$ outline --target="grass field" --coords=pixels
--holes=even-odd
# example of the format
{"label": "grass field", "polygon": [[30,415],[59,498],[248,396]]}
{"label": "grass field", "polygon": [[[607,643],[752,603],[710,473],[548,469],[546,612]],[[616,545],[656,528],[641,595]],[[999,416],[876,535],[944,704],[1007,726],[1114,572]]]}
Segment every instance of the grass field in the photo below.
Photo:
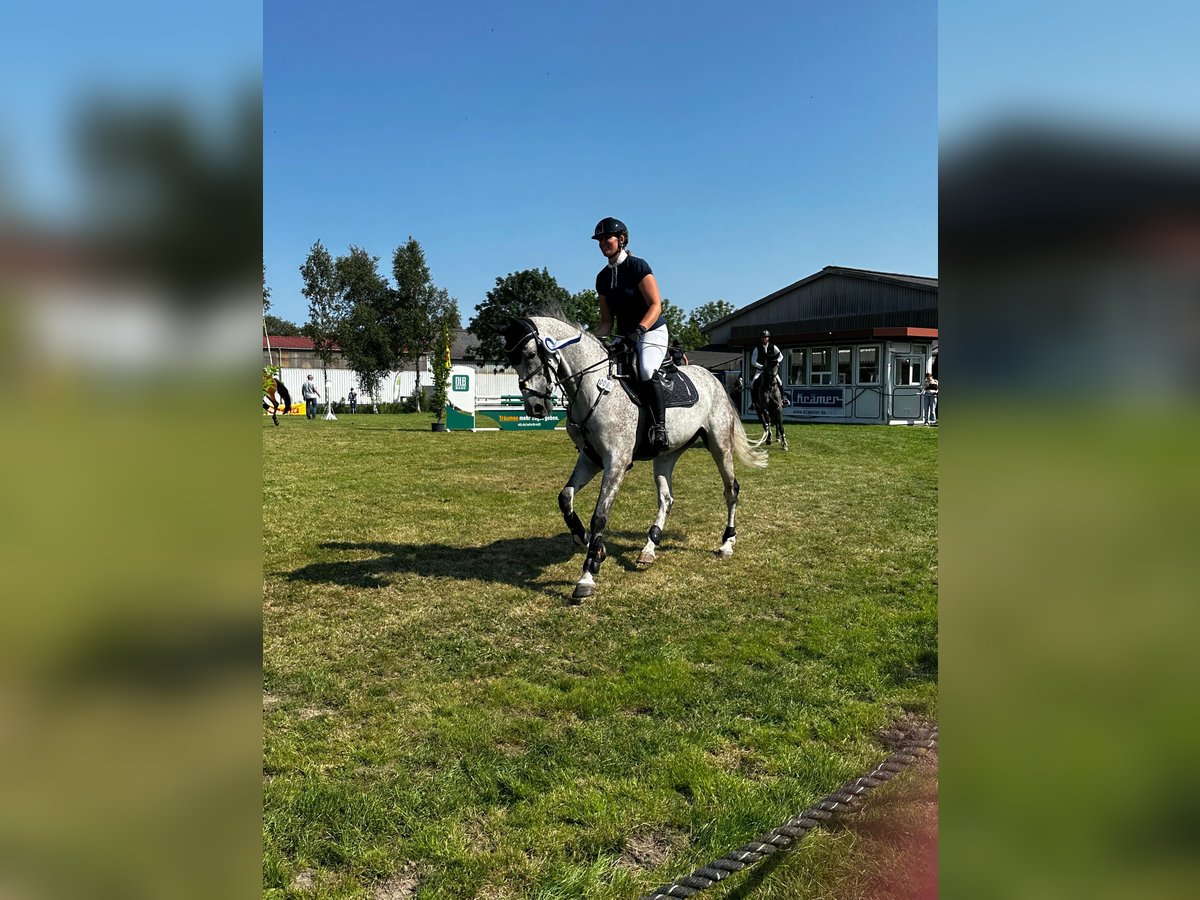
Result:
{"label": "grass field", "polygon": [[[264,419],[264,891],[271,898],[635,898],[772,827],[884,758],[881,729],[905,715],[937,718],[937,433],[934,429],[811,425],[791,428],[791,452],[773,451],[767,470],[738,470],[742,488],[735,557],[714,559],[725,521],[720,479],[707,451],[689,451],[676,468],[675,502],[656,564],[645,570],[633,564],[656,508],[649,463],[636,464],[613,508],[597,595],[578,606],[566,605],[584,557],[570,542],[555,501],[576,456],[565,433],[430,434],[428,415],[358,416],[331,422],[290,417],[277,429]],[[752,888],[756,899],[833,895],[853,850],[850,830],[817,831]],[[739,876],[705,893],[707,897],[749,896]],[[585,524],[596,496],[598,478],[576,501]]]}

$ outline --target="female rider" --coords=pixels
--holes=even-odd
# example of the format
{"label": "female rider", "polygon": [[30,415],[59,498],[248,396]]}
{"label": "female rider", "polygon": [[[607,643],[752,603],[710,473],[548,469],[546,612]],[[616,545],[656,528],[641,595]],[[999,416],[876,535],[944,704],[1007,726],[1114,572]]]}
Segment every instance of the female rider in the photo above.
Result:
{"label": "female rider", "polygon": [[628,230],[624,223],[614,217],[606,217],[596,224],[593,236],[609,263],[596,275],[596,292],[599,298],[600,321],[595,333],[602,338],[612,333],[615,321],[617,335],[636,346],[638,375],[634,383],[635,391],[649,410],[651,421],[649,434],[651,446],[658,451],[669,447],[665,426],[665,393],[659,370],[667,350],[669,340],[666,322],[662,315],[662,304],[657,284],[649,264],[627,252]]}

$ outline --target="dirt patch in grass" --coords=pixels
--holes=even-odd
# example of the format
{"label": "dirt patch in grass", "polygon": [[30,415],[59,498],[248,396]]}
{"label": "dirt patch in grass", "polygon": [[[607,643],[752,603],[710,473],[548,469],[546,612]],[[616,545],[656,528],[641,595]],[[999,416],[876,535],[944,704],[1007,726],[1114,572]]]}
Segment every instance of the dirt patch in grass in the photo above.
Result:
{"label": "dirt patch in grass", "polygon": [[315,887],[316,882],[315,873],[311,870],[305,869],[296,873],[292,881],[290,886],[293,891],[302,892],[311,892]]}
{"label": "dirt patch in grass", "polygon": [[663,829],[655,831],[640,832],[632,836],[627,840],[618,864],[627,869],[636,871],[652,869],[662,864],[689,844],[688,833],[679,829]]}
{"label": "dirt patch in grass", "polygon": [[756,781],[764,777],[765,771],[761,760],[754,754],[734,745],[727,745],[709,753],[714,760],[725,772],[739,774]]}
{"label": "dirt patch in grass", "polygon": [[409,863],[385,881],[377,885],[372,895],[373,900],[404,900],[416,896],[421,880],[415,864]]}

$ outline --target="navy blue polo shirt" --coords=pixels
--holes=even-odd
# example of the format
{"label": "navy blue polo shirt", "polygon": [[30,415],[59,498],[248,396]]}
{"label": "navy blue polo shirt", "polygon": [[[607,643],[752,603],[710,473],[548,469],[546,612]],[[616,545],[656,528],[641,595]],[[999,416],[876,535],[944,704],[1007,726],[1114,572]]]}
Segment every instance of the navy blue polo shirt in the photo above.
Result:
{"label": "navy blue polo shirt", "polygon": [[[596,276],[596,292],[605,298],[609,309],[616,321],[616,333],[623,335],[632,335],[646,313],[649,305],[637,287],[646,276],[653,274],[649,264],[643,259],[627,254],[626,259],[616,267],[616,285],[613,284],[613,268],[606,265]],[[651,328],[657,328],[666,324],[661,314]]]}

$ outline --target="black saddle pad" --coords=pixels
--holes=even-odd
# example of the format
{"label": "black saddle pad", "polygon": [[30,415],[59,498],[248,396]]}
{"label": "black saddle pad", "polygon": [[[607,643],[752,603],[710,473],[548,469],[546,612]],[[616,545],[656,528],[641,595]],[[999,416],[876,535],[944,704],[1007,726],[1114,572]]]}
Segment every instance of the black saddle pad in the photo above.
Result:
{"label": "black saddle pad", "polygon": [[663,372],[664,385],[669,387],[665,400],[666,407],[692,407],[698,400],[698,391],[688,375],[681,370],[676,369]]}
{"label": "black saddle pad", "polygon": [[[688,407],[695,405],[698,400],[698,392],[690,377],[677,368],[664,368],[661,375],[666,389],[665,394],[665,408]],[[627,379],[621,379],[621,383],[629,397],[639,406],[643,405]]]}

